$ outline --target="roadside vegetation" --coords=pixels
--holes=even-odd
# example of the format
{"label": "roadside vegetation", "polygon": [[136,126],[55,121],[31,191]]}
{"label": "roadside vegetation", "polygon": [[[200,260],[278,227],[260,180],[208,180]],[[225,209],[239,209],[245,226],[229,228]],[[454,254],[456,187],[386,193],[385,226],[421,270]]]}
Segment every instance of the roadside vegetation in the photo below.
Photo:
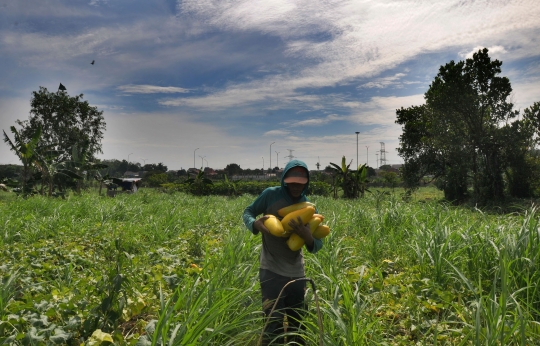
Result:
{"label": "roadside vegetation", "polygon": [[[37,196],[27,199],[0,192],[1,255],[0,320],[0,343],[22,345],[69,344],[97,345],[110,343],[136,345],[256,345],[263,325],[257,275],[260,239],[246,231],[241,219],[242,210],[254,197],[196,196],[175,192],[166,194],[144,188],[136,194],[121,194],[114,198],[101,197],[95,192],[68,196],[66,200]],[[316,293],[308,285],[309,315],[306,332],[309,344],[319,344],[318,314],[315,303],[315,293],[319,301],[324,345],[409,345],[413,344],[448,345],[533,345],[540,337],[540,290],[536,287],[540,277],[540,240],[537,208],[525,208],[511,214],[497,214],[451,206],[441,200],[441,193],[421,189],[406,201],[394,190],[374,190],[358,200],[313,196],[312,200],[324,214],[332,232],[324,241],[324,248],[316,255],[306,254],[307,275],[316,283]]]}

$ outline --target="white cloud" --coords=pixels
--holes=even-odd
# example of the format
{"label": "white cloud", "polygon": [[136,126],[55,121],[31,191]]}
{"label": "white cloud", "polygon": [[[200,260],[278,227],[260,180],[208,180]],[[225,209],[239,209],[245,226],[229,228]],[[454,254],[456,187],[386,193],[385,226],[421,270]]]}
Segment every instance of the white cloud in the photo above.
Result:
{"label": "white cloud", "polygon": [[285,130],[272,130],[264,133],[264,136],[271,137],[283,137],[289,135],[291,131]]}
{"label": "white cloud", "polygon": [[425,102],[423,94],[418,94],[416,95],[401,97],[374,97],[362,107],[357,110],[353,110],[354,114],[350,118],[361,124],[381,125],[394,125],[396,118],[396,110],[402,107],[406,108],[411,106],[424,104]]}
{"label": "white cloud", "polygon": [[306,120],[287,122],[286,125],[292,127],[313,126],[317,126],[326,125],[332,122],[345,120],[345,118],[334,114],[330,114],[332,115],[327,115],[326,117],[320,118],[304,119]]}
{"label": "white cloud", "polygon": [[[505,50],[506,42],[513,41],[512,48],[530,42],[530,35],[519,35],[519,33],[540,28],[537,18],[540,13],[539,7],[531,0],[508,2],[494,2],[487,8],[484,3],[455,1],[439,2],[342,1],[329,4],[325,1],[307,0],[294,3],[278,0],[257,1],[247,0],[230,1],[204,0],[182,2],[182,9],[223,30],[254,31],[279,36],[287,45],[289,54],[312,63],[290,75],[270,76],[258,81],[245,83],[231,83],[227,88],[205,96],[178,100],[168,100],[163,104],[210,108],[234,107],[255,102],[283,99],[284,95],[295,95],[300,89],[339,85],[360,77],[372,77],[420,54],[469,46],[474,46],[476,42],[483,41],[492,48],[494,54],[518,51],[523,54],[519,49]],[[400,76],[394,76],[364,85],[367,87],[385,87],[396,81]]]}
{"label": "white cloud", "polygon": [[178,87],[165,87],[150,85],[135,85],[131,84],[129,85],[125,85],[117,87],[117,89],[122,91],[128,94],[144,94],[165,93],[190,93],[189,89],[182,88]]}
{"label": "white cloud", "polygon": [[[360,85],[359,88],[376,88],[380,89],[385,88],[392,86],[403,87],[403,85],[401,85],[406,83],[407,82],[400,82],[401,79],[407,75],[403,73],[397,73],[395,75],[383,78],[379,78],[375,79],[374,80],[364,84]],[[409,84],[412,82],[407,83]]]}
{"label": "white cloud", "polygon": [[471,50],[467,52],[462,52],[458,55],[462,56],[462,58],[467,59],[471,59],[473,58],[473,54],[477,53],[479,50],[483,50],[484,48],[488,48],[489,54],[488,52],[489,56],[493,59],[495,56],[499,56],[509,52],[502,46],[496,45],[498,46],[489,47],[477,46],[475,47]]}

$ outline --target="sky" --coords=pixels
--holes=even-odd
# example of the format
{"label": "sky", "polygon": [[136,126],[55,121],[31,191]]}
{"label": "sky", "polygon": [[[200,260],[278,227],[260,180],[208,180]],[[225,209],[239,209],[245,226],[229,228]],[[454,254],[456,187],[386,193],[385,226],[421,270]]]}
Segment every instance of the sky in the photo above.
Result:
{"label": "sky", "polygon": [[[106,122],[101,159],[116,159],[142,163],[164,163],[170,170],[206,167],[220,169],[233,162],[245,169],[282,167],[292,158],[304,160],[310,169],[324,169],[330,162],[339,163],[344,155],[354,168],[357,163],[376,167],[384,156],[386,165],[404,163],[397,152],[402,126],[395,124],[396,109],[424,104],[424,96],[440,67],[451,61],[465,60],[484,47],[488,48],[490,57],[503,62],[501,75],[509,78],[513,88],[512,101],[517,109],[522,110],[540,100],[540,9],[536,0],[212,0],[0,0],[0,127],[12,138],[9,129],[17,119],[28,120],[32,93],[42,86],[55,93],[62,82],[71,96],[82,94],[89,103],[102,111]],[[0,164],[20,164],[3,140],[0,144]]]}

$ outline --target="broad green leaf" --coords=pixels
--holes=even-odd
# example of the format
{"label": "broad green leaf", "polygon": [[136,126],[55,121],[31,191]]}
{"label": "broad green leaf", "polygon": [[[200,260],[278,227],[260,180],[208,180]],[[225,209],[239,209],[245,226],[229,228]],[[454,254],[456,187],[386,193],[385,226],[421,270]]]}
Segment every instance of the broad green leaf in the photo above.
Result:
{"label": "broad green leaf", "polygon": [[51,341],[56,344],[64,344],[71,338],[71,334],[70,333],[66,333],[63,329],[59,328],[56,328],[54,331],[54,335],[51,335],[49,339]]}
{"label": "broad green leaf", "polygon": [[98,346],[106,342],[108,342],[113,343],[114,341],[111,335],[112,334],[102,332],[102,330],[100,329],[96,329],[88,340],[88,345],[91,346]]}

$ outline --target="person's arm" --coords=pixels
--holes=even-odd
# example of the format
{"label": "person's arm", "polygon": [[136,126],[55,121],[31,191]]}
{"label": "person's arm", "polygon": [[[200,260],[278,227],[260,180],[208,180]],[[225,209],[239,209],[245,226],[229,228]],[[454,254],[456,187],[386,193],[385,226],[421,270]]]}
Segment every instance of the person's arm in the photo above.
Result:
{"label": "person's arm", "polygon": [[264,221],[269,217],[265,216],[258,219],[255,218],[264,212],[265,208],[265,194],[263,190],[263,193],[256,198],[249,206],[245,208],[243,215],[243,219],[244,223],[250,232],[251,231],[254,235],[258,234],[261,230],[268,231],[264,225]]}
{"label": "person's arm", "polygon": [[308,252],[315,254],[316,253],[323,247],[323,243],[322,239],[318,239],[314,238],[313,244],[311,248],[306,244],[306,249],[307,247]]}

